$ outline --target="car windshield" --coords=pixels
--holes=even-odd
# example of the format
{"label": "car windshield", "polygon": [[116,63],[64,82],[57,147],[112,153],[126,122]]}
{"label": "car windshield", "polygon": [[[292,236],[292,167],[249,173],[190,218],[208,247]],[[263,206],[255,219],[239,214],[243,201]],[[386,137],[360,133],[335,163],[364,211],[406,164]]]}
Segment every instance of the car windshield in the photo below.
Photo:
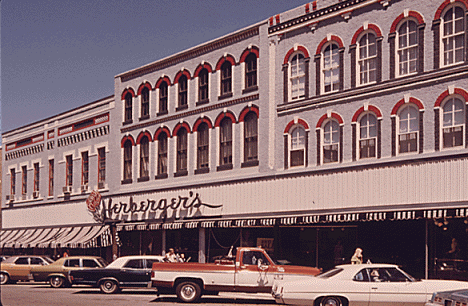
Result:
{"label": "car windshield", "polygon": [[344,270],[341,268],[334,268],[332,269],[327,271],[316,276],[319,278],[329,278],[334,276],[338,274]]}

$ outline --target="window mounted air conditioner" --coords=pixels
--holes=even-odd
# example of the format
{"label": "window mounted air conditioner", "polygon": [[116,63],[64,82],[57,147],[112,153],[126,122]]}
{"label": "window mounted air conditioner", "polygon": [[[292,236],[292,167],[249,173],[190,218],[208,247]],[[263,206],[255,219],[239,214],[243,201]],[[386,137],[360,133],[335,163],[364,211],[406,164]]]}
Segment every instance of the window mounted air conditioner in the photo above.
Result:
{"label": "window mounted air conditioner", "polygon": [[63,188],[63,192],[64,194],[69,193],[67,194],[71,193],[72,189],[72,186],[64,186]]}
{"label": "window mounted air conditioner", "polygon": [[83,184],[85,185],[81,185],[81,192],[83,193],[87,191],[88,191],[88,184]]}
{"label": "window mounted air conditioner", "polygon": [[105,187],[105,182],[98,182],[98,189],[104,189]]}
{"label": "window mounted air conditioner", "polygon": [[39,191],[34,191],[33,194],[33,198],[38,198],[39,196]]}
{"label": "window mounted air conditioner", "polygon": [[15,195],[6,195],[6,201],[8,201],[13,200],[14,196]]}

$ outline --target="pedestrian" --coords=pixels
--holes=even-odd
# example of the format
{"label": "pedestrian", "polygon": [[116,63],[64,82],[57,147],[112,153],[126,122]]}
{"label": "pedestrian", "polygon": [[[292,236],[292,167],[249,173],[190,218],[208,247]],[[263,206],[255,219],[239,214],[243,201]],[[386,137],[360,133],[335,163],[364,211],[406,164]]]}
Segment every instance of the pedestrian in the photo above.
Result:
{"label": "pedestrian", "polygon": [[363,262],[362,249],[360,248],[356,248],[355,252],[351,259],[351,264],[362,264]]}
{"label": "pedestrian", "polygon": [[169,262],[177,262],[177,257],[173,248],[170,248],[168,253],[165,256],[165,260]]}

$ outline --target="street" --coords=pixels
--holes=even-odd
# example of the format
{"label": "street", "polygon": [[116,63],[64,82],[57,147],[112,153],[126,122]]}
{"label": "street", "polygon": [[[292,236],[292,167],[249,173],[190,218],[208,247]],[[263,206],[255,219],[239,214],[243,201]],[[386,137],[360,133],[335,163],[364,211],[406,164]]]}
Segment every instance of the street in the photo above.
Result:
{"label": "street", "polygon": [[[118,306],[138,306],[149,305],[160,306],[180,304],[175,296],[166,295],[158,297],[153,289],[124,289],[121,293],[110,295],[102,294],[99,289],[82,286],[75,286],[71,288],[67,288],[55,289],[44,283],[19,283],[17,284],[5,285],[1,286],[1,301],[3,306],[67,306],[96,305],[103,306],[107,305]],[[276,305],[274,301],[269,294],[220,293],[218,296],[202,296],[199,302],[189,305],[242,305],[246,306],[251,305]]]}

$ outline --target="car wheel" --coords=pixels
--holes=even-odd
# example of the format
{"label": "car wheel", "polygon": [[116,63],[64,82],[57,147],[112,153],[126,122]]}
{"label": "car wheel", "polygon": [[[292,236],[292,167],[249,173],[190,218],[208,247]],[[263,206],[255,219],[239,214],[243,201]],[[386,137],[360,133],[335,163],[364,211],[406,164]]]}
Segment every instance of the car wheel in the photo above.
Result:
{"label": "car wheel", "polygon": [[103,280],[100,284],[100,288],[101,292],[108,294],[112,294],[118,292],[119,290],[119,286],[116,281],[112,280]]}
{"label": "car wheel", "polygon": [[65,279],[63,277],[59,276],[54,276],[49,279],[50,286],[54,288],[59,288],[64,287],[65,283]]}
{"label": "car wheel", "polygon": [[8,283],[9,281],[9,275],[5,273],[0,273],[0,285],[3,285]]}
{"label": "car wheel", "polygon": [[321,302],[320,305],[321,306],[342,306],[344,305],[342,301],[339,297],[334,297],[330,296],[332,297],[324,297]]}
{"label": "car wheel", "polygon": [[178,285],[176,289],[176,293],[178,298],[183,302],[188,302],[188,303],[197,301],[200,298],[201,294],[201,289],[199,285],[195,282],[189,282],[183,282]]}

